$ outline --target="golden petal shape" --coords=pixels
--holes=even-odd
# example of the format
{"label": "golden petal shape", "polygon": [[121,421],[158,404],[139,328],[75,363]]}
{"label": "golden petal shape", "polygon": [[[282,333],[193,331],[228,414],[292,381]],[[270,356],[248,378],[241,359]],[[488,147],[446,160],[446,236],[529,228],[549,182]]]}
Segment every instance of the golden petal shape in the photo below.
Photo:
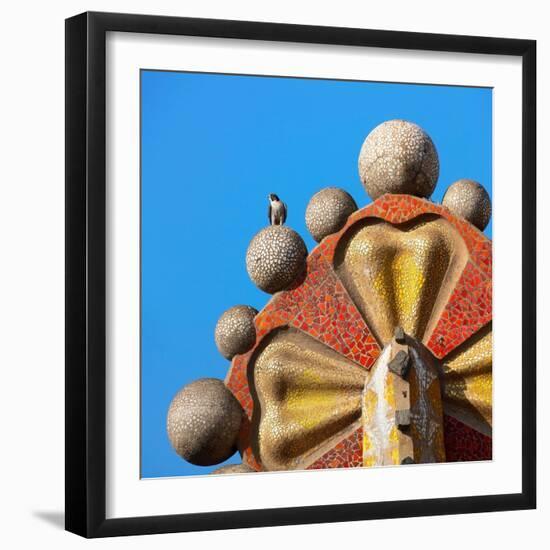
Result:
{"label": "golden petal shape", "polygon": [[491,325],[488,325],[445,358],[443,367],[444,373],[444,381],[443,396],[445,411],[471,427],[487,435],[491,435],[492,419],[492,332]]}
{"label": "golden petal shape", "polygon": [[392,337],[396,326],[401,326],[408,334],[421,341],[428,337],[459,278],[468,258],[467,248],[456,229],[446,220],[434,215],[423,215],[406,223],[395,225],[373,218],[364,220],[352,226],[339,242],[334,258],[335,269],[347,290],[381,344],[386,345]]}
{"label": "golden petal shape", "polygon": [[265,470],[287,470],[307,467],[348,431],[361,416],[361,393],[369,372],[302,332],[292,329],[280,329],[264,340],[265,344],[253,361],[253,383],[255,398],[253,428],[256,432],[257,447],[254,451]]}

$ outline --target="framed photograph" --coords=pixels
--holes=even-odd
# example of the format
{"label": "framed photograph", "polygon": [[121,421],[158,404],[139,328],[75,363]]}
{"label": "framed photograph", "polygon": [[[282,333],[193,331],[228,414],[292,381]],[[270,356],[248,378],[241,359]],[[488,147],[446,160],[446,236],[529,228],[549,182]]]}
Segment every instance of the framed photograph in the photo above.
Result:
{"label": "framed photograph", "polygon": [[97,537],[526,509],[536,507],[535,344],[535,168],[535,41],[526,40],[87,12],[66,20],[66,529],[85,537]]}

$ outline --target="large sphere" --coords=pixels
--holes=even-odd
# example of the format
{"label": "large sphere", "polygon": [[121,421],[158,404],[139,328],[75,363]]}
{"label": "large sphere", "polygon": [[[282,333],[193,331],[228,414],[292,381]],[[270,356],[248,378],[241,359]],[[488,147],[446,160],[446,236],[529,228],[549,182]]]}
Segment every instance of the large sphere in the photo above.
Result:
{"label": "large sphere", "polygon": [[239,402],[221,380],[210,378],[204,378],[195,381],[183,387],[176,395],[170,405],[167,418],[167,431],[171,444],[179,455],[192,464],[204,466],[217,464],[226,460],[233,455],[237,448],[237,443],[243,412]]}
{"label": "large sphere", "polygon": [[215,330],[215,342],[218,349],[221,354],[228,359],[232,359],[235,355],[244,353],[251,349],[256,340],[256,334],[254,322],[254,318],[258,312],[256,309],[245,305],[239,305],[226,310],[218,320]]}
{"label": "large sphere", "polygon": [[415,124],[402,120],[390,120],[379,125],[368,135],[364,142],[359,155],[359,174],[362,182],[369,196],[374,200],[386,193],[415,195],[421,197],[428,197],[433,193],[439,174],[439,164],[438,155],[432,140],[422,128]]}
{"label": "large sphere", "polygon": [[291,285],[301,274],[305,269],[307,253],[306,245],[298,233],[286,226],[275,225],[266,227],[256,234],[249,245],[246,256],[246,265],[249,276],[256,286],[268,293],[273,293],[284,289]]}
{"label": "large sphere", "polygon": [[223,466],[211,472],[211,474],[230,474],[249,473],[256,472],[252,468],[247,465],[243,463],[238,464],[232,464]]}
{"label": "large sphere", "polygon": [[491,201],[489,195],[483,186],[479,183],[473,180],[467,179],[460,179],[452,184],[447,190],[441,203],[456,215],[465,219],[483,231],[489,222],[491,215]]}
{"label": "large sphere", "polygon": [[307,227],[313,238],[318,242],[327,236],[340,230],[345,224],[350,214],[357,210],[357,206],[353,198],[345,191],[341,189],[333,187],[329,187],[317,192],[311,199],[307,207],[305,216]]}

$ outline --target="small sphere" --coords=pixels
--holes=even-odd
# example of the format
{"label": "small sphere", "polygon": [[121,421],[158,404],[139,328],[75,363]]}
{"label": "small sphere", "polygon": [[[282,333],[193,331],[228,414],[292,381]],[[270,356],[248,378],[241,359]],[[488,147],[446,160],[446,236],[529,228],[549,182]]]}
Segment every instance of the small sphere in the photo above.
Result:
{"label": "small sphere", "polygon": [[241,464],[232,464],[223,466],[211,472],[211,474],[230,474],[249,473],[256,472],[252,468],[242,462]]}
{"label": "small sphere", "polygon": [[167,417],[167,431],[169,439],[173,447],[180,456],[192,464],[206,466],[217,464],[226,460],[233,455],[237,448],[237,443],[242,419],[243,411],[239,402],[221,380],[210,378],[204,378],[195,381],[183,387],[173,399],[170,405]]}
{"label": "small sphere", "polygon": [[341,189],[333,187],[329,187],[317,192],[310,200],[306,209],[305,219],[307,227],[315,241],[320,242],[323,238],[340,230],[345,224],[350,214],[357,210],[357,206],[354,200],[349,193]]}
{"label": "small sphere", "polygon": [[483,231],[489,222],[491,215],[491,201],[489,195],[483,186],[479,183],[473,180],[467,179],[460,179],[449,186],[442,200],[442,204],[449,209],[452,213],[465,219],[482,231]]}
{"label": "small sphere", "polygon": [[437,152],[429,135],[420,127],[413,123],[402,120],[390,120],[379,125],[368,135],[362,146],[359,157],[359,174],[364,187],[369,196],[374,200],[387,193],[400,194],[407,194],[423,197],[429,197],[433,193],[439,174],[439,161]]}
{"label": "small sphere", "polygon": [[215,330],[215,343],[220,353],[226,358],[230,360],[236,355],[244,353],[251,349],[256,340],[256,334],[254,322],[254,318],[258,312],[255,308],[244,305],[237,305],[225,311],[218,320]]}
{"label": "small sphere", "polygon": [[306,265],[307,249],[305,243],[298,233],[286,226],[280,225],[267,226],[256,234],[249,245],[246,256],[246,265],[249,276],[256,286],[268,293],[274,293],[290,286],[301,274],[304,270]]}

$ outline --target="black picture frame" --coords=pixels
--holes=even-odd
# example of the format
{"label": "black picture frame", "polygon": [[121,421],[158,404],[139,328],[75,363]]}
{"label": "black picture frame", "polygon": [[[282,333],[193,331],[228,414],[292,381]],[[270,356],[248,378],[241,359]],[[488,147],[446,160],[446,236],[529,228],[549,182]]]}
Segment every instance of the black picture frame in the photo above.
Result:
{"label": "black picture frame", "polygon": [[[89,12],[66,19],[66,530],[87,537],[97,537],[363,520],[528,509],[536,507],[536,166],[536,41],[526,40],[249,22]],[[106,519],[106,412],[106,213],[105,164],[106,112],[105,108],[106,66],[105,44],[108,31],[260,40],[503,55],[521,57],[523,72],[522,169],[523,227],[522,262],[523,286],[522,337],[522,489],[521,493],[466,497],[269,509]]]}

